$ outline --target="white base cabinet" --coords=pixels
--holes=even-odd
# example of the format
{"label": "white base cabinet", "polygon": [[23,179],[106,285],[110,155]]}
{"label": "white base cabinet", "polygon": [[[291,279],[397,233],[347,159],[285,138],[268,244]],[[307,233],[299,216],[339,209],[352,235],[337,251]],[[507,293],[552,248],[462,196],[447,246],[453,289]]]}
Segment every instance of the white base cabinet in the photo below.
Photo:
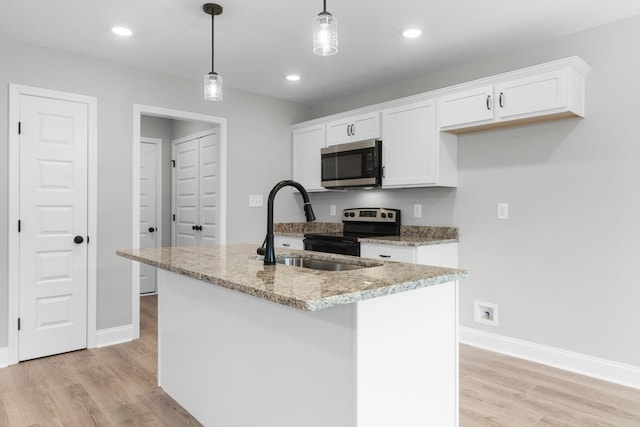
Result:
{"label": "white base cabinet", "polygon": [[415,246],[407,246],[365,243],[361,243],[361,257],[390,261],[393,261],[453,268],[458,268],[458,243],[449,243]]}
{"label": "white base cabinet", "polygon": [[205,426],[318,427],[422,427],[426,426],[453,427],[458,426],[458,372],[457,281],[353,303],[315,312],[301,311],[164,270],[159,269],[158,385]]}
{"label": "white base cabinet", "polygon": [[291,249],[303,250],[304,248],[303,238],[299,237],[279,236],[274,236],[274,243],[275,247],[282,247],[286,248]]}

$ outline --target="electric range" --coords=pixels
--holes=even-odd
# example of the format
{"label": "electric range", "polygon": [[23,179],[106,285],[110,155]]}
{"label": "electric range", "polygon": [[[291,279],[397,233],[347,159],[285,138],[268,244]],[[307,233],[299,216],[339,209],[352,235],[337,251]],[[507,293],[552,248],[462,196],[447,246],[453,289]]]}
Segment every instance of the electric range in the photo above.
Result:
{"label": "electric range", "polygon": [[360,256],[360,244],[358,239],[362,237],[371,237],[400,235],[401,213],[399,209],[377,208],[352,208],[343,210],[342,222],[343,226],[343,232],[323,233],[308,233],[304,235],[304,249],[314,251],[348,255]]}

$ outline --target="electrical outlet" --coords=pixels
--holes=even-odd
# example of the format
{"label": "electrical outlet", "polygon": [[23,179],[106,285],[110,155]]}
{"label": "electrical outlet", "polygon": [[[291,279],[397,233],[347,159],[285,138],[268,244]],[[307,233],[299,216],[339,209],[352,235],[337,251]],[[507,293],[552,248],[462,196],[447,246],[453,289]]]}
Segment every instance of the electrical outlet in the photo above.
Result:
{"label": "electrical outlet", "polygon": [[249,207],[262,207],[263,205],[263,195],[249,195]]}
{"label": "electrical outlet", "polygon": [[497,304],[479,301],[474,301],[474,321],[483,324],[493,326],[498,326],[498,306]]}
{"label": "electrical outlet", "polygon": [[414,212],[413,216],[416,218],[421,218],[422,216],[422,205],[420,204],[414,204],[413,207]]}
{"label": "electrical outlet", "polygon": [[330,215],[332,216],[336,216],[336,205],[332,205],[334,204],[330,205]]}
{"label": "electrical outlet", "polygon": [[509,204],[505,202],[502,202],[497,204],[497,218],[500,219],[508,219],[509,217]]}

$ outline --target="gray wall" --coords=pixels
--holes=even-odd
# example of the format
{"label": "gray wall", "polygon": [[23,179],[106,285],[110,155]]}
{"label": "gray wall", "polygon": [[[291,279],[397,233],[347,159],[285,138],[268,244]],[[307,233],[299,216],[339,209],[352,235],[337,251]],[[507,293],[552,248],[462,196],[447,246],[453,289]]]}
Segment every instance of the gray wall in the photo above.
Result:
{"label": "gray wall", "polygon": [[[0,150],[5,153],[0,159],[0,198],[6,202],[0,205],[0,224],[7,224],[8,184],[7,170],[8,144],[8,83],[14,83],[92,96],[98,99],[98,233],[95,240],[98,247],[97,327],[102,329],[131,324],[131,262],[115,255],[116,249],[131,247],[131,233],[132,141],[133,103],[226,117],[228,121],[228,242],[262,242],[265,231],[266,217],[264,209],[248,208],[248,194],[266,194],[276,181],[290,177],[291,157],[289,125],[308,118],[309,110],[299,105],[226,88],[224,102],[213,103],[202,100],[200,74],[190,81],[79,55],[7,41],[0,41],[0,55],[3,59],[0,71],[0,118]],[[7,227],[2,226],[0,232],[0,271],[5,272],[0,275],[0,348],[7,346]],[[277,218],[302,219],[297,203],[291,193],[279,195]]]}
{"label": "gray wall", "polygon": [[[460,227],[460,264],[472,273],[461,285],[460,325],[640,367],[640,288],[637,276],[637,258],[640,253],[640,153],[639,134],[640,57],[634,54],[640,35],[640,17],[636,17],[423,77],[331,103],[314,107],[313,118],[578,54],[594,68],[587,77],[587,110],[585,119],[572,119],[462,135],[458,140],[459,166],[459,186],[456,190],[434,189],[327,194],[314,194],[312,204],[322,220],[338,220],[328,216],[329,204],[336,202],[339,208],[371,204],[402,208],[406,223],[453,225]],[[473,323],[473,300],[499,303],[500,326],[496,328]],[[510,220],[496,220],[496,202],[510,202]],[[423,219],[410,218],[413,203],[424,203]]]}

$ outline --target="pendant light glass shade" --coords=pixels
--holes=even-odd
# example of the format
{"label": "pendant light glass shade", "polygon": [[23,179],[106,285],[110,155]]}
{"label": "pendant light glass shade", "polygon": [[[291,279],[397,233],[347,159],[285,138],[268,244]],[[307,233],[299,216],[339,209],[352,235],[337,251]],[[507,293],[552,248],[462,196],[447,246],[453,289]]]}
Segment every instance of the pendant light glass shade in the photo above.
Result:
{"label": "pendant light glass shade", "polygon": [[205,100],[214,101],[219,101],[223,99],[223,94],[222,77],[216,73],[212,72],[205,75],[204,78],[204,96]]}
{"label": "pendant light glass shade", "polygon": [[315,17],[313,23],[313,53],[320,56],[328,56],[336,54],[338,51],[338,42],[337,19],[325,10]]}
{"label": "pendant light glass shade", "polygon": [[204,99],[210,101],[221,101],[223,98],[223,94],[222,77],[215,72],[214,63],[214,19],[216,15],[222,14],[223,9],[220,5],[213,3],[208,3],[203,6],[203,11],[211,16],[211,72],[204,76]]}

